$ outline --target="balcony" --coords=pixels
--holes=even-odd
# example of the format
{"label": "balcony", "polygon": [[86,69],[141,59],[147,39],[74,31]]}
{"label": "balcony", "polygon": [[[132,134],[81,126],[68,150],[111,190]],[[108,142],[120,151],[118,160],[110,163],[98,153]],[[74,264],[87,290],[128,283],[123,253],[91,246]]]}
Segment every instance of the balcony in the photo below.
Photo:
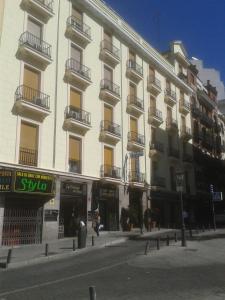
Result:
{"label": "balcony", "polygon": [[19,47],[17,53],[17,57],[32,65],[33,65],[42,70],[45,70],[48,65],[52,62],[51,55],[52,46],[50,45],[41,39],[37,37],[31,33],[27,31],[20,36],[19,43]]}
{"label": "balcony", "polygon": [[81,162],[80,160],[70,159],[69,160],[69,172],[74,173],[82,174],[81,173]]}
{"label": "balcony", "polygon": [[139,134],[136,132],[128,132],[128,145],[127,147],[129,151],[142,151],[145,147],[145,139],[144,135]]}
{"label": "balcony", "polygon": [[201,116],[201,123],[208,127],[211,127],[209,128],[213,127],[214,123],[213,119],[206,115],[207,114],[202,113]]}
{"label": "balcony", "polygon": [[127,69],[126,73],[127,77],[128,77],[133,81],[137,83],[141,80],[143,79],[143,70],[142,66],[138,65],[134,60],[128,60],[127,63]]}
{"label": "balcony", "polygon": [[142,100],[138,98],[134,95],[129,95],[127,98],[127,112],[135,116],[135,117],[139,117],[144,111],[144,104],[143,100]]}
{"label": "balcony", "polygon": [[186,126],[182,126],[181,131],[181,138],[187,141],[191,139],[192,137],[191,129]]}
{"label": "balcony", "polygon": [[38,151],[33,149],[31,149],[20,147],[19,152],[19,164],[24,165],[31,166],[35,166],[36,168],[38,161]]}
{"label": "balcony", "polygon": [[100,176],[102,179],[103,180],[107,182],[111,182],[113,183],[117,182],[119,183],[121,179],[121,168],[116,167],[111,165],[102,165],[100,171]]}
{"label": "balcony", "polygon": [[67,106],[66,109],[65,113],[65,117],[64,126],[66,130],[72,131],[79,134],[84,135],[91,127],[91,115],[90,113],[76,107],[72,106]]}
{"label": "balcony", "polygon": [[185,163],[192,164],[193,162],[193,156],[192,155],[187,153],[183,153],[183,162]]}
{"label": "balcony", "polygon": [[176,93],[170,89],[166,89],[165,92],[164,99],[165,103],[166,103],[170,106],[174,106],[177,102],[176,97]]}
{"label": "balcony", "polygon": [[179,72],[178,75],[178,77],[182,80],[187,84],[188,82],[188,76],[183,73],[184,72]]}
{"label": "balcony", "polygon": [[161,83],[159,79],[158,79],[154,76],[148,76],[147,86],[147,90],[151,93],[156,96],[161,92]]}
{"label": "balcony", "polygon": [[202,114],[199,108],[196,106],[192,104],[191,107],[192,116],[196,118],[200,117]]}
{"label": "balcony", "polygon": [[168,150],[168,156],[171,160],[172,159],[178,160],[179,158],[179,150],[172,147],[169,147]]}
{"label": "balcony", "polygon": [[77,19],[75,16],[71,16],[67,19],[66,28],[66,34],[65,32],[66,37],[70,39],[74,42],[78,44],[82,47],[85,48],[91,41],[91,28],[80,20],[81,19]]}
{"label": "balcony", "polygon": [[110,42],[106,40],[104,40],[101,42],[100,49],[100,58],[106,63],[113,67],[115,67],[120,61],[120,50],[116,47]]}
{"label": "balcony", "polygon": [[170,119],[167,119],[166,124],[166,128],[168,132],[172,133],[176,133],[178,130],[178,125],[177,120],[170,118],[172,119],[168,118]]}
{"label": "balcony", "polygon": [[112,82],[106,79],[102,79],[101,81],[100,88],[100,97],[102,100],[107,102],[112,105],[116,105],[120,99],[120,87]]}
{"label": "balcony", "polygon": [[145,182],[145,174],[138,171],[131,171],[133,170],[129,171],[128,176],[128,181],[130,185],[138,187],[143,187]]}
{"label": "balcony", "polygon": [[71,84],[83,90],[87,90],[85,89],[92,83],[91,80],[91,70],[87,67],[83,65],[78,61],[72,58],[71,58],[66,61],[66,64],[65,69],[66,67],[65,74],[65,80]]}
{"label": "balcony", "polygon": [[14,108],[15,112],[19,114],[20,115],[31,118],[35,120],[41,121],[47,116],[50,114],[50,106],[49,108],[50,102],[50,97],[47,95],[43,93],[38,90],[28,87],[24,85],[20,85],[16,90],[15,95],[15,101]]}
{"label": "balcony", "polygon": [[149,153],[149,157],[154,160],[158,160],[164,152],[164,145],[162,143],[158,142],[151,142],[149,148],[150,146]]}
{"label": "balcony", "polygon": [[151,179],[151,187],[153,187],[155,189],[165,188],[166,186],[166,181],[165,177],[155,176],[154,175]]}
{"label": "balcony", "polygon": [[100,139],[103,143],[104,142],[115,145],[116,144],[120,141],[121,137],[121,130],[120,125],[114,123],[106,120],[102,120],[104,121],[101,121],[100,130],[101,130],[100,135]]}
{"label": "balcony", "polygon": [[21,7],[29,13],[33,15],[44,22],[47,23],[48,20],[54,15],[53,10],[53,2],[55,1],[49,0],[22,0],[21,5]]}
{"label": "balcony", "polygon": [[184,114],[188,114],[190,111],[190,102],[184,99],[180,99],[179,104],[179,108],[180,112]]}
{"label": "balcony", "polygon": [[148,114],[148,120],[150,124],[155,126],[157,127],[161,125],[163,123],[162,112],[155,108],[156,107],[151,108],[150,106]]}

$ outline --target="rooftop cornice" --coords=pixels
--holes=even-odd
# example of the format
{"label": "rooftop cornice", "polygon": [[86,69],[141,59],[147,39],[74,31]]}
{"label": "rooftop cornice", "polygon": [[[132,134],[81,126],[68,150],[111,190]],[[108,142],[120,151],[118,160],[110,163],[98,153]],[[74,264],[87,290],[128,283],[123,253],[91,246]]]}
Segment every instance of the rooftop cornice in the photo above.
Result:
{"label": "rooftop cornice", "polygon": [[176,75],[174,67],[156,50],[145,40],[135,31],[131,28],[129,24],[122,19],[119,15],[101,0],[76,0],[77,5],[78,4],[93,15],[100,20],[100,22],[106,23],[113,28],[117,35],[122,36],[123,40],[132,45],[137,52],[142,54],[143,58],[145,58],[147,62],[151,63],[159,68],[161,72],[171,78],[169,79],[187,92],[187,93],[192,94],[193,90],[186,84]]}

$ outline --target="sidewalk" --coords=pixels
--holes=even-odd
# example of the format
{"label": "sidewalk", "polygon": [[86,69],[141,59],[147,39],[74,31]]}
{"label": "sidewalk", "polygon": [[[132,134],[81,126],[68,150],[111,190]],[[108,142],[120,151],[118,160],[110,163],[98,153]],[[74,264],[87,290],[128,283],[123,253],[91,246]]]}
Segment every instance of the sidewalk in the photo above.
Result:
{"label": "sidewalk", "polygon": [[[140,233],[140,230],[129,232],[123,232],[119,231],[113,232],[100,232],[100,236],[93,235],[94,239],[94,247],[92,244],[92,235],[87,236],[86,244],[86,248],[81,249],[77,249],[77,237],[73,238],[58,239],[54,241],[48,242],[48,256],[45,256],[45,243],[40,244],[20,246],[8,247],[0,247],[0,268],[12,268],[45,262],[57,259],[64,258],[93,250],[97,248],[103,247],[124,242],[129,239],[134,238],[143,238],[152,237],[156,236],[170,233],[175,232],[175,230],[169,229],[154,229],[153,231],[149,232]],[[12,253],[10,262],[7,267],[6,262],[9,249],[12,249]],[[76,249],[77,250],[73,251],[73,240],[75,240]]]}
{"label": "sidewalk", "polygon": [[[93,235],[94,237],[94,247],[92,244],[92,235],[87,235],[86,248],[81,249],[77,249],[77,238],[68,238],[55,240],[48,243],[48,256],[45,256],[45,243],[32,245],[8,247],[0,247],[0,268],[14,268],[34,264],[43,263],[49,261],[67,257],[91,251],[95,249],[124,242],[129,239],[140,239],[145,240],[157,237],[165,237],[168,235],[174,238],[174,233],[177,232],[178,239],[180,235],[180,230],[172,229],[155,229],[152,231],[141,234],[140,230],[125,232],[118,231],[114,232],[100,232],[100,236]],[[212,230],[199,231],[193,230],[192,233],[192,240],[200,240],[225,237],[225,229],[217,229],[216,231]],[[6,266],[7,255],[9,249],[12,249],[12,254],[10,263]],[[76,250],[73,252],[73,240],[75,240]],[[186,234],[188,240],[190,237],[190,233],[187,229]]]}

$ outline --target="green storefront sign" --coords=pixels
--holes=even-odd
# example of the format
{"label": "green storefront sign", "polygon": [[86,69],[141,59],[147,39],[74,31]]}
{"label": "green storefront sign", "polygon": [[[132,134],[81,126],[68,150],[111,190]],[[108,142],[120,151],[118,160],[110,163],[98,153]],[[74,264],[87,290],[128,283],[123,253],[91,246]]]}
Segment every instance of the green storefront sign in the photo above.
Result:
{"label": "green storefront sign", "polygon": [[17,171],[15,172],[14,191],[17,192],[27,193],[38,194],[53,194],[54,177],[46,174],[37,173],[22,171]]}

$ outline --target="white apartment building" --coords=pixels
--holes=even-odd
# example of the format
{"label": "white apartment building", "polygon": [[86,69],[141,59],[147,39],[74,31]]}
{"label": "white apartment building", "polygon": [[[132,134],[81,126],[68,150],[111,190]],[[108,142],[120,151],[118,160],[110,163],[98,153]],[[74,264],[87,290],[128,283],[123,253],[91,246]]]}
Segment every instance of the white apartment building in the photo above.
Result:
{"label": "white apartment building", "polygon": [[190,97],[193,89],[178,76],[181,71],[185,76],[189,64],[184,48],[180,42],[174,42],[171,47],[173,62],[171,63],[155,50],[118,15],[100,0],[19,0],[9,1],[1,0],[0,5],[0,204],[0,239],[3,245],[33,243],[74,235],[75,223],[82,218],[87,224],[88,230],[91,230],[93,210],[99,209],[104,230],[119,230],[121,210],[128,208],[133,211],[133,227],[140,227],[145,210],[152,207],[159,212],[162,225],[175,224],[179,222],[180,206],[175,186],[175,174],[177,167],[183,167],[186,176],[185,197],[195,192],[191,159],[192,154],[191,141]]}

